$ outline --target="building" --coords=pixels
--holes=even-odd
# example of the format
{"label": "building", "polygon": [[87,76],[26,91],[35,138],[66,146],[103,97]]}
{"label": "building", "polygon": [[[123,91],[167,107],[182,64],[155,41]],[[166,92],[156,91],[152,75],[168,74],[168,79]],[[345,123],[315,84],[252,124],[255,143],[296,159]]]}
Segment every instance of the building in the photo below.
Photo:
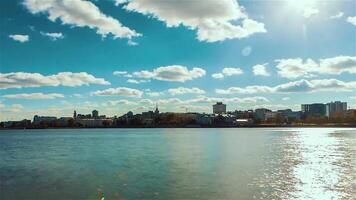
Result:
{"label": "building", "polygon": [[41,116],[35,115],[33,119],[33,124],[37,125],[41,123],[49,123],[53,122],[57,120],[57,117],[49,116]]}
{"label": "building", "polygon": [[17,121],[10,121],[2,122],[2,126],[0,127],[7,128],[25,128],[30,126],[31,124],[31,120],[29,120],[23,119],[25,120]]}
{"label": "building", "polygon": [[84,119],[76,119],[76,123],[82,124],[81,125],[84,127],[92,128],[95,127],[105,127],[112,126],[113,122],[113,120],[111,119],[99,119],[88,118]]}
{"label": "building", "polygon": [[266,113],[268,113],[272,112],[271,110],[264,108],[257,108],[259,109],[255,109],[254,116],[255,119],[258,120],[265,120]]}
{"label": "building", "polygon": [[92,113],[92,117],[94,118],[98,118],[99,116],[99,112],[97,110],[93,110]]}
{"label": "building", "polygon": [[326,105],[321,103],[315,103],[313,104],[302,104],[301,107],[302,112],[306,114],[308,116],[326,116]]}
{"label": "building", "polygon": [[264,120],[268,121],[269,120],[274,119],[278,118],[276,117],[281,113],[275,112],[266,112],[265,115],[265,119]]}
{"label": "building", "polygon": [[217,102],[217,103],[213,105],[213,113],[216,114],[225,114],[226,112],[226,104],[224,104],[221,102]]}
{"label": "building", "polygon": [[282,110],[279,110],[276,112],[281,113],[282,117],[286,119],[287,121],[292,120],[300,119],[301,117],[301,112],[299,111],[293,111],[290,109],[286,109]]}
{"label": "building", "polygon": [[343,115],[347,110],[347,104],[346,102],[336,101],[335,102],[331,102],[326,104],[326,116],[330,118],[331,117],[334,115]]}

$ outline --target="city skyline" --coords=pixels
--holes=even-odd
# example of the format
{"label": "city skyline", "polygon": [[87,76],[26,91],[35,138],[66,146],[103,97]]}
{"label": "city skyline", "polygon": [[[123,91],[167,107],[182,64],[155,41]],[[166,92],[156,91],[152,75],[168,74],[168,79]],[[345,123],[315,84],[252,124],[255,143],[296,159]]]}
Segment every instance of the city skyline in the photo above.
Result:
{"label": "city skyline", "polygon": [[[76,6],[70,7],[74,2],[68,1],[49,1],[40,5],[38,0],[2,1],[0,8],[0,21],[2,25],[0,32],[0,121],[30,119],[35,115],[71,116],[74,109],[79,113],[88,113],[95,109],[108,116],[121,115],[130,111],[137,113],[154,109],[157,103],[161,112],[210,112],[212,103],[221,101],[227,104],[227,110],[243,110],[261,108],[276,110],[289,108],[300,111],[300,104],[319,103],[327,103],[336,100],[348,102],[348,108],[356,108],[356,70],[355,43],[356,15],[352,1],[301,1],[297,3],[290,0],[272,1],[237,1],[231,0],[206,2],[202,1],[187,2],[182,4],[172,1],[161,4],[139,0],[125,1],[75,1]],[[175,14],[166,12],[174,8]],[[285,13],[289,14],[289,18],[283,17]]]}

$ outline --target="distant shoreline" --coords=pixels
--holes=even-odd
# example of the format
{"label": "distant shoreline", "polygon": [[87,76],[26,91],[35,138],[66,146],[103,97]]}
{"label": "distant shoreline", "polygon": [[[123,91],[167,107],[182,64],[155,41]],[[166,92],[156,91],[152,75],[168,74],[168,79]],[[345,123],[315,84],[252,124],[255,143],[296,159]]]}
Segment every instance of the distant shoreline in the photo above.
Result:
{"label": "distant shoreline", "polygon": [[219,128],[356,128],[356,124],[339,124],[335,125],[327,124],[322,125],[318,124],[319,125],[313,124],[305,124],[303,125],[261,125],[239,126],[202,126],[204,127],[198,126],[160,126],[154,127],[146,126],[148,127],[136,126],[131,126],[113,127],[107,126],[109,127],[45,127],[39,128],[35,127],[21,128],[0,128],[0,130],[14,130],[33,129],[33,130],[40,129],[152,129],[156,128],[160,129],[162,128],[166,129],[173,128],[171,129],[182,128],[187,128],[197,129],[202,128],[200,129]]}

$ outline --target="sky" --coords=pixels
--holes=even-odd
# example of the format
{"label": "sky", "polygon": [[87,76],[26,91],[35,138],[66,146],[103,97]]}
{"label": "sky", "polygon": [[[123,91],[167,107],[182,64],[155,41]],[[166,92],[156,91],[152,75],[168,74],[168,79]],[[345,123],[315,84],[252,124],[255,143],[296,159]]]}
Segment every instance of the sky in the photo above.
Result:
{"label": "sky", "polygon": [[222,101],[227,104],[227,110],[245,110],[265,107],[274,110],[290,108],[296,111],[300,110],[300,104],[313,103],[325,103],[338,100],[348,102],[348,108],[356,108],[356,2],[352,0],[325,1],[309,0],[247,0],[193,1],[171,0],[94,0],[90,1],[78,0],[1,0],[0,5],[0,121],[9,120],[32,119],[35,114],[49,116],[72,116],[73,110],[85,114],[97,109],[101,115],[119,116],[129,111],[136,113],[152,110],[157,103],[161,112],[212,112],[212,105],[217,101]]}

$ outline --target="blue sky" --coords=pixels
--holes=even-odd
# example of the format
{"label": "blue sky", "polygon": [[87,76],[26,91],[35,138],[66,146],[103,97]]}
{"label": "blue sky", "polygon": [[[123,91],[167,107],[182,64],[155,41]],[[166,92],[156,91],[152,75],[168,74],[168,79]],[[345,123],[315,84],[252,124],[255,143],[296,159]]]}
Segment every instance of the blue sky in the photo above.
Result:
{"label": "blue sky", "polygon": [[110,116],[123,114],[130,110],[140,112],[152,109],[157,102],[161,111],[186,111],[211,112],[211,105],[216,101],[224,101],[228,106],[228,110],[268,107],[274,110],[288,108],[299,110],[301,103],[328,102],[337,100],[346,101],[351,108],[356,108],[356,36],[355,32],[356,20],[355,1],[316,1],[312,0],[250,1],[225,0],[221,1],[208,1],[104,0],[91,1],[73,0],[50,0],[45,2],[40,0],[25,0],[21,1],[5,0],[0,2],[0,120],[9,120],[31,118],[34,114],[64,116],[71,116],[74,109],[81,113],[87,113],[94,109]]}

